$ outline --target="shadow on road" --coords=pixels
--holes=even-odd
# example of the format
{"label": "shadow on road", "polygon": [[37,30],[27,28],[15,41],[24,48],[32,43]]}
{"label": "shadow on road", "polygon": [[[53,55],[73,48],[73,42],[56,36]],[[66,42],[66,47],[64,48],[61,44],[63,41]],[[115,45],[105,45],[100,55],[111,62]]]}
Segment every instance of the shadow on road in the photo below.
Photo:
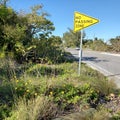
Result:
{"label": "shadow on road", "polygon": [[[87,62],[88,61],[96,63],[101,62],[109,62],[109,60],[102,59],[98,59],[98,57],[94,57],[90,56],[92,57],[85,57],[87,56],[84,57],[83,55],[82,60],[82,61]],[[68,53],[70,54],[67,54],[67,58],[70,59],[74,60],[75,61],[79,61],[78,53],[73,53],[72,55],[69,51]]]}
{"label": "shadow on road", "polygon": [[82,61],[92,61],[97,63],[100,62],[110,62],[108,60],[100,59],[99,59],[96,57],[82,57]]}

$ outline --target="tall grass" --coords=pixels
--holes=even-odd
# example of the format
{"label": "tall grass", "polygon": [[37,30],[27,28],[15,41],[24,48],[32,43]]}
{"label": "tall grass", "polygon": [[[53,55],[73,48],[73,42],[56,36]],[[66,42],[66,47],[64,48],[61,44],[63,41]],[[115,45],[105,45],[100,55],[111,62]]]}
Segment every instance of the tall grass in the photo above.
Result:
{"label": "tall grass", "polygon": [[18,101],[15,106],[15,110],[13,110],[12,115],[11,117],[5,119],[8,120],[39,120],[37,119],[41,120],[43,119],[45,120],[53,118],[56,114],[57,113],[57,109],[56,105],[52,102],[50,98],[43,96],[39,96],[34,99],[32,99],[28,101],[26,99],[20,98]]}
{"label": "tall grass", "polygon": [[66,116],[61,116],[61,120],[113,120],[110,115],[108,111],[107,110],[103,108],[99,110],[96,110],[91,108],[91,109],[85,111],[73,113]]}

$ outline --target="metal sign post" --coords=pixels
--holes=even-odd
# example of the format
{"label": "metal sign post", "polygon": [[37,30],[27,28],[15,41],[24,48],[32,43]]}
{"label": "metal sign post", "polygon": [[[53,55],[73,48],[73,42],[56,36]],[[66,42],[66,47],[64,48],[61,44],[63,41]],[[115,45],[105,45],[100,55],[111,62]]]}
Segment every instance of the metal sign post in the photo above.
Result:
{"label": "metal sign post", "polygon": [[79,62],[78,75],[80,76],[81,67],[82,55],[82,40],[83,36],[82,38],[83,34],[83,31],[81,30],[80,45],[79,54]]}
{"label": "metal sign post", "polygon": [[[90,26],[99,22],[99,20],[90,16],[77,12],[75,12],[74,15],[74,32],[76,32],[82,30],[82,29]],[[79,58],[79,63],[78,74],[80,75],[81,64],[82,56],[82,45],[83,31],[81,31],[81,38],[80,43]]]}

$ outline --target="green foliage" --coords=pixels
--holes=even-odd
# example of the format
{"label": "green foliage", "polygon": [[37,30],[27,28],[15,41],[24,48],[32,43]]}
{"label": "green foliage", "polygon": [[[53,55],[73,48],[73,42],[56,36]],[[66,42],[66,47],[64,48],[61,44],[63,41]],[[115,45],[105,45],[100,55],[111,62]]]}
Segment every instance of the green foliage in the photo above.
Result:
{"label": "green foliage", "polygon": [[64,70],[58,67],[57,69],[57,67],[52,65],[47,65],[37,64],[35,65],[30,67],[27,71],[28,74],[31,75],[39,77],[42,76],[53,76],[60,75],[64,73]]}
{"label": "green foliage", "polygon": [[110,39],[110,45],[111,43],[110,47],[112,51],[116,52],[120,52],[120,36],[118,36],[115,38]]}
{"label": "green foliage", "polygon": [[14,105],[14,100],[13,89],[14,89],[12,84],[10,83],[6,83],[8,84],[0,85],[0,119],[3,119],[7,116],[9,116],[12,109],[13,103]]}
{"label": "green foliage", "polygon": [[103,95],[109,95],[110,93],[114,93],[117,87],[116,86],[116,85],[113,80],[111,80],[107,79],[104,75],[95,70],[92,69],[85,65],[82,69],[82,73],[84,78],[82,79],[87,79],[89,80],[85,82],[91,83],[90,84],[94,89],[98,91]]}
{"label": "green foliage", "polygon": [[[78,47],[80,44],[81,32],[78,32],[74,33],[72,29],[69,29],[69,31],[64,33],[63,36],[63,38],[62,38],[64,42],[65,45],[63,46],[70,47]],[[85,33],[83,33],[83,39],[85,37]]]}
{"label": "green foliage", "polygon": [[[9,24],[9,25],[12,24],[12,21],[15,22],[15,17],[16,17],[16,15],[12,8],[9,8],[9,7],[8,8],[3,5],[0,5],[0,20],[1,22],[0,23],[1,25]],[[9,20],[12,20],[12,21]],[[14,18],[14,19],[13,19]],[[13,20],[12,19],[13,19]],[[2,26],[1,27],[2,27]]]}
{"label": "green foliage", "polygon": [[105,43],[104,42],[102,39],[95,38],[94,40],[86,40],[85,43],[84,47],[87,48],[89,48],[93,50],[100,51],[107,51],[108,49],[108,45]]}
{"label": "green foliage", "polygon": [[41,93],[40,91],[40,87],[37,85],[33,85],[31,82],[31,80],[25,82],[25,81],[20,80],[16,80],[16,82],[14,86],[15,88],[15,92],[17,97],[26,97],[24,98],[29,99],[36,96]]}
{"label": "green foliage", "polygon": [[0,120],[2,120],[6,118],[8,116],[9,116],[12,109],[7,105],[6,104],[2,105],[4,104],[0,105]]}
{"label": "green foliage", "polygon": [[116,36],[118,37],[112,38],[109,40],[109,44],[107,44],[101,39],[96,38],[93,40],[86,40],[84,46],[85,48],[89,48],[93,50],[101,51],[114,52],[118,52],[119,54],[120,50],[120,36]]}
{"label": "green foliage", "polygon": [[13,83],[13,87],[14,93],[17,98],[20,98],[21,97],[26,99],[27,100],[34,98],[40,95],[45,93],[47,86],[46,81],[42,81],[42,78],[41,80],[37,82],[38,81],[34,81],[35,78],[33,77],[34,78],[30,77],[27,77],[27,75],[24,79],[24,77],[21,77],[21,79],[15,79]]}
{"label": "green foliage", "polygon": [[0,5],[2,5],[6,7],[6,5],[9,0],[1,0],[0,3]]}
{"label": "green foliage", "polygon": [[[7,72],[2,68],[8,69],[11,70],[10,79],[6,79],[6,83],[4,81],[0,87],[0,97],[1,95],[0,103],[1,105],[0,110],[0,114],[3,119],[5,118],[9,120],[16,120],[16,117],[19,117],[19,119],[26,119],[26,117],[30,119],[34,119],[35,115],[38,118],[43,119],[47,118],[49,119],[53,118],[56,114],[61,114],[65,112],[74,110],[79,111],[85,111],[92,107],[97,108],[101,94],[103,95],[104,93],[104,99],[106,100],[108,94],[112,92],[112,93],[116,93],[113,91],[115,90],[112,85],[109,81],[106,81],[104,77],[96,71],[93,70],[82,64],[82,73],[81,77],[77,76],[77,63],[65,63],[57,65],[33,64],[28,64],[19,65],[15,66],[9,60],[8,64],[2,64],[0,65],[3,70],[2,74]],[[8,66],[5,67],[5,65],[10,65]],[[7,75],[6,73],[5,76]],[[7,81],[10,80],[9,82]]]}
{"label": "green foliage", "polygon": [[62,42],[60,37],[56,36],[51,36],[53,30],[55,29],[53,23],[45,17],[49,15],[48,14],[42,11],[43,6],[41,5],[33,6],[31,9],[31,13],[25,14],[18,13],[18,14],[11,8],[5,7],[4,5],[0,5],[0,30],[0,49],[1,53],[0,56],[3,57],[11,57],[16,60],[20,63],[29,62],[29,61],[36,62],[42,62],[41,59],[45,59],[44,63],[45,62],[52,63],[54,62],[55,63],[64,61],[63,52],[62,47],[61,49]]}
{"label": "green foliage", "polygon": [[[11,104],[13,99],[14,88],[12,84],[10,83],[6,83],[8,84],[1,85],[0,88],[0,93],[1,97],[0,102],[2,103],[3,102],[4,103]],[[12,101],[9,101],[10,100]]]}
{"label": "green foliage", "polygon": [[89,84],[85,84],[81,86],[75,87],[74,85],[70,84],[65,84],[62,86],[58,86],[50,88],[48,92],[46,93],[51,96],[52,96],[54,100],[59,106],[61,108],[65,110],[71,109],[74,106],[72,105],[77,105],[78,103],[82,105],[83,103],[85,104],[86,102],[86,104],[90,101],[94,102],[98,99],[98,95],[97,92],[93,91],[95,90],[91,88]]}
{"label": "green foliage", "polygon": [[117,113],[113,115],[111,119],[112,120],[119,120],[120,118],[120,114],[118,113]]}
{"label": "green foliage", "polygon": [[[35,54],[36,52],[35,60],[38,60],[38,62],[43,63],[44,63],[48,62],[49,64],[52,63],[58,63],[63,62],[65,61],[63,49],[62,51],[62,45],[61,47],[62,43],[61,38],[57,36],[51,36],[51,37],[43,39],[42,37],[40,41],[36,41],[36,47]],[[41,59],[42,58],[44,59]]]}

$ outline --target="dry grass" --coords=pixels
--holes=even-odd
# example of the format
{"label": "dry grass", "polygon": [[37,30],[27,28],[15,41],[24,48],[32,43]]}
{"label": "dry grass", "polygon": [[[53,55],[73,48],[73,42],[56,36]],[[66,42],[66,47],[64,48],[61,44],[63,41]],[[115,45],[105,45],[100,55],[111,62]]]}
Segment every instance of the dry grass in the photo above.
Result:
{"label": "dry grass", "polygon": [[91,108],[86,111],[79,112],[66,115],[67,116],[62,116],[59,118],[54,120],[110,120],[109,113],[108,114],[107,110],[103,109],[103,108],[99,110],[98,111],[92,108]]}
{"label": "dry grass", "polygon": [[116,84],[112,81],[108,80],[104,78],[105,79],[101,78],[98,78],[100,79],[95,79],[93,80],[91,85],[97,90],[104,95],[109,95],[110,93],[114,93],[114,92],[116,89]]}
{"label": "dry grass", "polygon": [[40,119],[47,120],[52,118],[56,115],[57,109],[57,108],[55,104],[53,104],[49,98],[44,96],[38,96],[37,98],[30,100],[27,102],[25,101],[27,100],[22,98],[20,99],[19,100],[15,107],[16,107],[16,110],[14,110],[12,116],[8,118],[5,119],[8,120],[39,120],[37,119],[42,120]]}

